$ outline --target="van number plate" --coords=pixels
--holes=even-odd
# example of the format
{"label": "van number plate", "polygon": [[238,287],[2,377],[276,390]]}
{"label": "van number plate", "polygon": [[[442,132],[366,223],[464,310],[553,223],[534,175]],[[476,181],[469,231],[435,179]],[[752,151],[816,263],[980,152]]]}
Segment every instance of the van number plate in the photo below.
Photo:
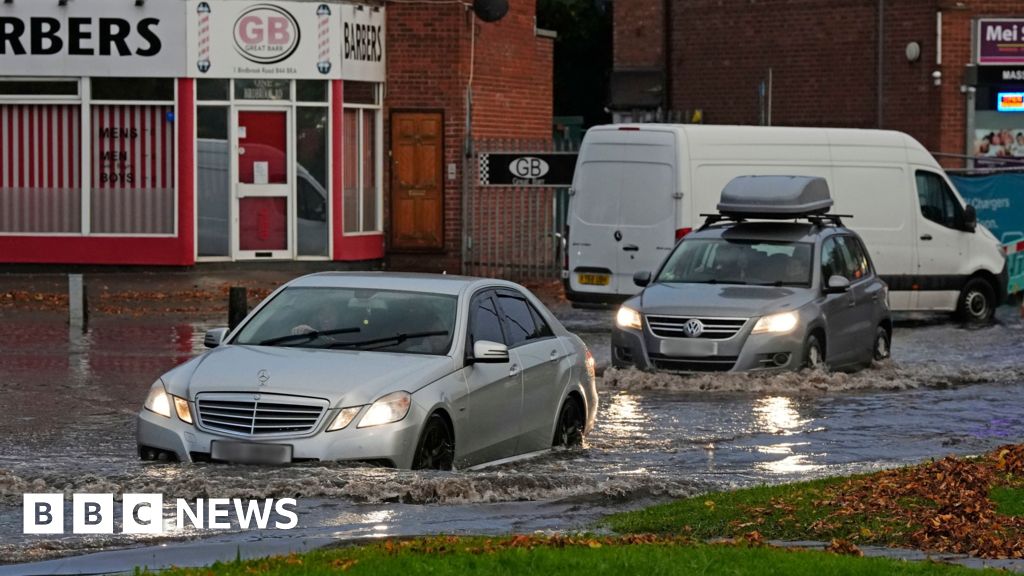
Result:
{"label": "van number plate", "polygon": [[578,282],[582,285],[588,285],[607,286],[610,282],[610,276],[605,274],[586,274],[582,273],[578,275]]}

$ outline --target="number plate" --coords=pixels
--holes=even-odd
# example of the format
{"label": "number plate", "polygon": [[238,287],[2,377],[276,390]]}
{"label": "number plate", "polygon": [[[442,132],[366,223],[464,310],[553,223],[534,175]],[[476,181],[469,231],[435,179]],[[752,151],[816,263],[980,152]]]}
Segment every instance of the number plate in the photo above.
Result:
{"label": "number plate", "polygon": [[580,273],[578,276],[578,282],[582,285],[586,285],[607,286],[610,282],[610,276],[606,274],[594,274]]}
{"label": "number plate", "polygon": [[683,357],[712,357],[718,355],[718,342],[711,340],[701,339],[679,338],[677,339],[668,339],[660,341],[660,352],[668,356]]}
{"label": "number plate", "polygon": [[265,444],[241,442],[221,441],[214,440],[211,444],[211,458],[234,463],[251,464],[283,464],[292,462],[293,446],[282,444]]}

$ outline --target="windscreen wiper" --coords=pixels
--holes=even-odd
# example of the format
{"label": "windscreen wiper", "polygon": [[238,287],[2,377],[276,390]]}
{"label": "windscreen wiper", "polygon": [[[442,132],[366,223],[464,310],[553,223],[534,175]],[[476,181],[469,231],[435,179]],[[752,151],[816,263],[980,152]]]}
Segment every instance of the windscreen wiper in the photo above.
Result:
{"label": "windscreen wiper", "polygon": [[342,342],[331,344],[326,348],[338,348],[361,347],[377,344],[390,343],[394,343],[388,345],[395,345],[400,344],[410,339],[431,337],[434,336],[447,336],[450,332],[446,330],[444,331],[430,331],[406,333],[399,333],[391,336],[360,341],[348,342]]}
{"label": "windscreen wiper", "polygon": [[259,341],[259,345],[268,346],[272,346],[290,342],[311,341],[323,336],[329,336],[342,334],[357,333],[361,331],[361,327],[356,326],[354,327],[342,328],[323,331],[317,331],[315,330],[298,334],[292,334]]}

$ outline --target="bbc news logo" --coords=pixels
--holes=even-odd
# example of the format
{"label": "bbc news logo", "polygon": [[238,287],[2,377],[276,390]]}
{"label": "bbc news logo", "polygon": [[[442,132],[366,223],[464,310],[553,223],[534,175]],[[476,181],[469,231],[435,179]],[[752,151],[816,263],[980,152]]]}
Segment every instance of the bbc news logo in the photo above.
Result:
{"label": "bbc news logo", "polygon": [[[259,500],[251,500],[220,498],[200,499],[190,502],[184,499],[176,499],[173,522],[164,520],[163,494],[123,494],[120,514],[122,534],[160,534],[185,530],[189,525],[198,530],[225,530],[233,527],[232,520],[241,528],[290,530],[297,526],[296,500],[291,498]],[[118,516],[113,494],[84,493],[72,495],[71,516],[71,534],[114,534],[115,520]],[[23,494],[23,534],[65,534],[65,494]]]}

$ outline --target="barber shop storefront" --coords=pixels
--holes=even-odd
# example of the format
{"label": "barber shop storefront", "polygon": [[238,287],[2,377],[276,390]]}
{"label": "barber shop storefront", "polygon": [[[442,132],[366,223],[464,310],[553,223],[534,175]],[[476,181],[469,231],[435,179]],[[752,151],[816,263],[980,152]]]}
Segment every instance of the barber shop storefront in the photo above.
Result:
{"label": "barber shop storefront", "polygon": [[207,261],[278,260],[370,260],[383,258],[383,117],[385,44],[384,7],[336,2],[251,2],[239,0],[66,0],[14,0],[0,4],[0,263],[146,264],[185,265]]}

